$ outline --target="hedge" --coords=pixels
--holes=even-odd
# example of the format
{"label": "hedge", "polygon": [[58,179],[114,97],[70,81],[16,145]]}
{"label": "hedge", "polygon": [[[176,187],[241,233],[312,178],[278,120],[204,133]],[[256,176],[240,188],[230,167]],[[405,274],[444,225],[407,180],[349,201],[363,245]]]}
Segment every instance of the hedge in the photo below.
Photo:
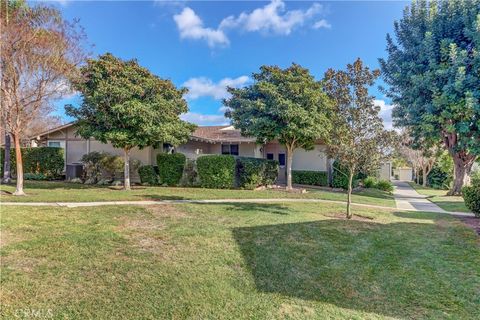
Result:
{"label": "hedge", "polygon": [[[345,190],[349,189],[348,188],[348,180],[349,182],[348,171],[337,161],[336,160],[333,164],[332,186],[332,187],[337,188],[341,188]],[[356,188],[358,185],[361,178],[361,174],[357,173],[354,177],[352,183],[352,188]]]}
{"label": "hedge", "polygon": [[239,157],[238,156],[236,164],[236,173],[237,183],[240,188],[253,189],[259,186],[266,185],[270,185],[274,183],[278,175],[278,162],[276,161],[257,158]]}
{"label": "hedge", "polygon": [[328,181],[327,172],[321,171],[315,171],[297,170],[293,170],[292,173],[292,182],[295,184],[313,185],[318,186],[328,186]]}
{"label": "hedge", "polygon": [[465,204],[469,210],[471,210],[475,215],[475,216],[480,218],[480,181],[474,181],[474,182],[471,186],[467,186],[462,189],[463,199],[464,197]]}
{"label": "hedge", "polygon": [[197,161],[197,169],[200,180],[201,187],[212,188],[218,188],[223,189],[235,187],[235,177],[236,161],[234,156],[228,155],[206,155],[198,158]]}
{"label": "hedge", "polygon": [[165,184],[169,186],[174,186],[178,185],[182,176],[186,161],[186,156],[181,153],[174,153],[172,154],[162,153],[157,155],[157,162],[159,178],[161,184]]}
{"label": "hedge", "polygon": [[139,177],[142,184],[154,185],[158,185],[159,183],[159,177],[157,172],[159,167],[155,167],[151,165],[144,165],[146,166],[141,166],[138,170]]}
{"label": "hedge", "polygon": [[[24,173],[35,174],[39,175],[40,178],[42,174],[47,179],[58,178],[64,170],[65,161],[64,163],[64,152],[63,148],[53,147],[35,147],[33,148],[21,148],[22,154]],[[11,169],[12,174],[15,174],[16,168],[16,163],[15,148],[10,149]],[[5,150],[2,148],[0,151],[1,175],[3,176],[3,162]]]}

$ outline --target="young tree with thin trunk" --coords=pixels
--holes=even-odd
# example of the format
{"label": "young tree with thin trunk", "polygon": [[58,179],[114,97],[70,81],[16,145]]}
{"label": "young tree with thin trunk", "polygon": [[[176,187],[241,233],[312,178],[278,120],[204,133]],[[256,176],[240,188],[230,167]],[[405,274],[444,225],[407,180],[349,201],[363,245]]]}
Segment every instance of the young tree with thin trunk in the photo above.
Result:
{"label": "young tree with thin trunk", "polygon": [[223,101],[228,110],[225,115],[232,119],[232,124],[247,136],[256,137],[258,143],[262,144],[270,141],[277,140],[286,147],[287,155],[287,191],[292,189],[291,171],[294,151],[298,148],[309,150],[313,149],[315,143],[319,140],[325,142],[330,134],[332,127],[330,119],[332,104],[324,92],[322,83],[315,80],[308,70],[297,64],[293,64],[284,70],[276,66],[262,66],[259,73],[253,73],[254,84],[242,88],[227,88],[232,97]]}
{"label": "young tree with thin trunk", "polygon": [[332,133],[328,147],[328,155],[339,162],[346,172],[340,172],[348,178],[347,219],[351,219],[353,215],[351,208],[351,199],[353,178],[357,172],[364,172],[371,173],[377,171],[380,167],[381,163],[392,149],[393,133],[384,130],[383,122],[379,115],[380,108],[374,105],[374,97],[369,95],[368,88],[373,85],[379,74],[378,70],[370,71],[369,67],[364,67],[362,60],[358,59],[352,64],[348,64],[346,71],[329,69],[325,74],[324,80],[327,94],[333,100],[335,117],[332,118],[335,129]]}
{"label": "young tree with thin trunk", "polygon": [[25,135],[25,131],[36,118],[51,111],[52,107],[51,102],[69,91],[68,80],[76,74],[78,65],[85,59],[81,44],[84,37],[82,32],[75,23],[68,22],[63,19],[59,10],[42,4],[31,7],[24,1],[2,1],[0,13],[0,57],[1,77],[0,81],[1,113],[2,123],[13,138],[16,160],[16,190],[14,195],[25,195],[23,188],[23,164],[21,150],[21,142]]}
{"label": "young tree with thin trunk", "polygon": [[395,41],[387,34],[387,59],[380,59],[382,73],[389,88],[385,91],[394,104],[393,117],[396,126],[408,128],[414,140],[435,139],[437,145],[441,145],[451,154],[454,164],[454,182],[449,194],[456,195],[461,193],[462,186],[470,184],[470,174],[473,164],[480,154],[480,71],[480,0],[465,0],[463,1],[414,1],[404,11],[403,17],[395,23]]}
{"label": "young tree with thin trunk", "polygon": [[177,145],[186,142],[195,126],[182,120],[178,117],[189,109],[183,96],[187,89],[177,89],[171,81],[162,79],[152,73],[147,69],[140,66],[136,60],[124,61],[108,53],[96,59],[89,59],[86,66],[81,67],[82,77],[73,83],[75,88],[81,93],[83,101],[79,107],[66,106],[67,115],[77,118],[76,128],[77,134],[86,139],[93,138],[104,143],[110,142],[114,147],[122,149],[124,154],[124,190],[130,190],[130,153],[133,147],[137,147],[141,149],[148,146],[156,146],[166,143]]}

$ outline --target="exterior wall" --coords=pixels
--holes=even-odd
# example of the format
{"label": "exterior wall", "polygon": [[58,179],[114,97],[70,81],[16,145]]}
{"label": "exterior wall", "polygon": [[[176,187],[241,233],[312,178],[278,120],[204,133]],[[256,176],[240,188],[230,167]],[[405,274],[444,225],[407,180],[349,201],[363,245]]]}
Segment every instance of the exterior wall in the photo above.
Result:
{"label": "exterior wall", "polygon": [[412,168],[400,168],[399,171],[399,180],[402,181],[411,181],[413,180],[412,173]]}
{"label": "exterior wall", "polygon": [[380,168],[379,171],[379,178],[381,179],[390,181],[391,179],[391,162],[384,162],[386,163],[382,163]]}
{"label": "exterior wall", "polygon": [[314,149],[310,151],[306,151],[302,149],[298,149],[294,151],[292,165],[292,170],[322,171],[327,171],[327,158],[325,150],[325,146],[320,145],[316,145]]}
{"label": "exterior wall", "polygon": [[204,142],[190,140],[186,143],[180,146],[179,146],[175,149],[176,151],[177,152],[185,154],[187,158],[192,159],[196,159],[200,156],[206,154],[210,154],[211,152],[210,151],[212,144]]}

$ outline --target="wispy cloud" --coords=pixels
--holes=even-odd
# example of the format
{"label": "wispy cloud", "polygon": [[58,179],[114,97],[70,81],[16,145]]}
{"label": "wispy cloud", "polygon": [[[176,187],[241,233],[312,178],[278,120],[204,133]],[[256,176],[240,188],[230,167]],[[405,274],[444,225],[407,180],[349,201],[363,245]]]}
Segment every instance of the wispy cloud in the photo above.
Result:
{"label": "wispy cloud", "polygon": [[184,8],[180,14],[174,15],[173,19],[176,23],[178,29],[180,33],[180,37],[184,39],[205,40],[210,47],[218,45],[222,45],[224,46],[229,44],[229,40],[225,34],[222,30],[218,29],[207,28],[203,26],[203,22],[199,16],[190,8]]}
{"label": "wispy cloud", "polygon": [[182,120],[197,124],[198,125],[225,125],[229,124],[229,120],[224,117],[223,115],[207,114],[196,113],[192,112],[188,112],[180,116]]}
{"label": "wispy cloud", "polygon": [[307,10],[286,10],[286,4],[281,0],[272,0],[271,2],[263,7],[255,9],[251,12],[242,12],[238,17],[230,16],[224,19],[220,25],[220,29],[233,28],[238,28],[250,32],[257,32],[270,33],[282,35],[289,35],[293,30],[295,28],[303,25],[306,21],[323,12],[323,5],[314,2]]}
{"label": "wispy cloud", "polygon": [[227,86],[232,87],[238,88],[243,86],[247,84],[251,79],[247,76],[241,76],[236,78],[224,78],[219,81],[215,83],[210,79],[205,77],[191,78],[185,82],[182,86],[188,88],[189,92],[187,93],[185,97],[190,100],[195,99],[202,97],[212,97],[213,99],[220,100],[228,97]]}
{"label": "wispy cloud", "polygon": [[375,99],[374,102],[375,105],[380,107],[380,116],[383,120],[385,128],[389,130],[393,129],[392,112],[394,106],[390,104],[388,104],[383,100],[379,99]]}
{"label": "wispy cloud", "polygon": [[[237,29],[248,32],[258,32],[263,34],[288,35],[294,30],[321,16],[326,14],[325,7],[318,3],[314,3],[306,9],[302,10],[287,10],[284,0],[273,0],[268,4],[249,12],[242,12],[238,16],[232,15],[223,19],[217,28],[205,27],[201,18],[189,7],[185,7],[181,13],[174,15],[174,20],[180,33],[180,38],[185,39],[202,40],[207,42],[210,47],[221,46],[225,47],[229,45],[230,41],[226,33],[229,30]],[[324,18],[315,22],[312,26],[313,29],[331,28],[331,24]]]}
{"label": "wispy cloud", "polygon": [[326,19],[322,19],[318,21],[314,23],[315,24],[311,27],[314,29],[320,29],[322,28],[331,29],[332,26],[331,25]]}

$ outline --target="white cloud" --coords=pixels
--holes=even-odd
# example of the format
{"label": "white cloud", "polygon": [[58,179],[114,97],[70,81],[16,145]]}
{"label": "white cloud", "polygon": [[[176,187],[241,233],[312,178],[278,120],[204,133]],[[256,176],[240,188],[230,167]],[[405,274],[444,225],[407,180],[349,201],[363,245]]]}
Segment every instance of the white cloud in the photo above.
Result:
{"label": "white cloud", "polygon": [[257,32],[271,33],[285,35],[289,35],[293,29],[304,24],[306,21],[323,12],[324,10],[322,5],[317,3],[312,4],[307,10],[293,10],[287,11],[285,8],[285,3],[281,0],[273,0],[262,8],[258,8],[249,13],[243,12],[237,17],[233,16],[230,16],[224,19],[221,23],[219,29],[238,28],[251,32]]}
{"label": "white cloud", "polygon": [[235,78],[225,78],[220,80],[219,82],[215,83],[210,79],[203,77],[195,78],[191,78],[185,82],[182,86],[188,88],[189,90],[185,97],[188,99],[195,99],[206,96],[211,97],[217,100],[228,98],[227,86],[236,88],[241,87],[247,84],[250,80],[248,76],[242,76]]}
{"label": "white cloud", "polygon": [[393,129],[392,112],[394,106],[390,104],[387,104],[384,100],[376,99],[375,98],[374,103],[375,105],[380,107],[380,109],[381,109],[379,114],[380,116],[383,120],[385,128],[389,130]]}
{"label": "white cloud", "polygon": [[210,28],[203,27],[203,22],[197,14],[190,8],[186,6],[180,14],[174,15],[173,19],[175,21],[180,33],[180,37],[183,39],[205,40],[211,48],[217,45],[228,45],[229,41],[227,37],[223,31],[219,29],[215,30]]}
{"label": "white cloud", "polygon": [[332,26],[331,25],[327,20],[323,19],[322,19],[318,21],[312,26],[312,28],[317,29],[323,28],[330,29],[331,29]]}
{"label": "white cloud", "polygon": [[208,114],[195,113],[191,112],[188,112],[180,116],[182,120],[197,124],[198,125],[227,125],[231,122],[222,115]]}

